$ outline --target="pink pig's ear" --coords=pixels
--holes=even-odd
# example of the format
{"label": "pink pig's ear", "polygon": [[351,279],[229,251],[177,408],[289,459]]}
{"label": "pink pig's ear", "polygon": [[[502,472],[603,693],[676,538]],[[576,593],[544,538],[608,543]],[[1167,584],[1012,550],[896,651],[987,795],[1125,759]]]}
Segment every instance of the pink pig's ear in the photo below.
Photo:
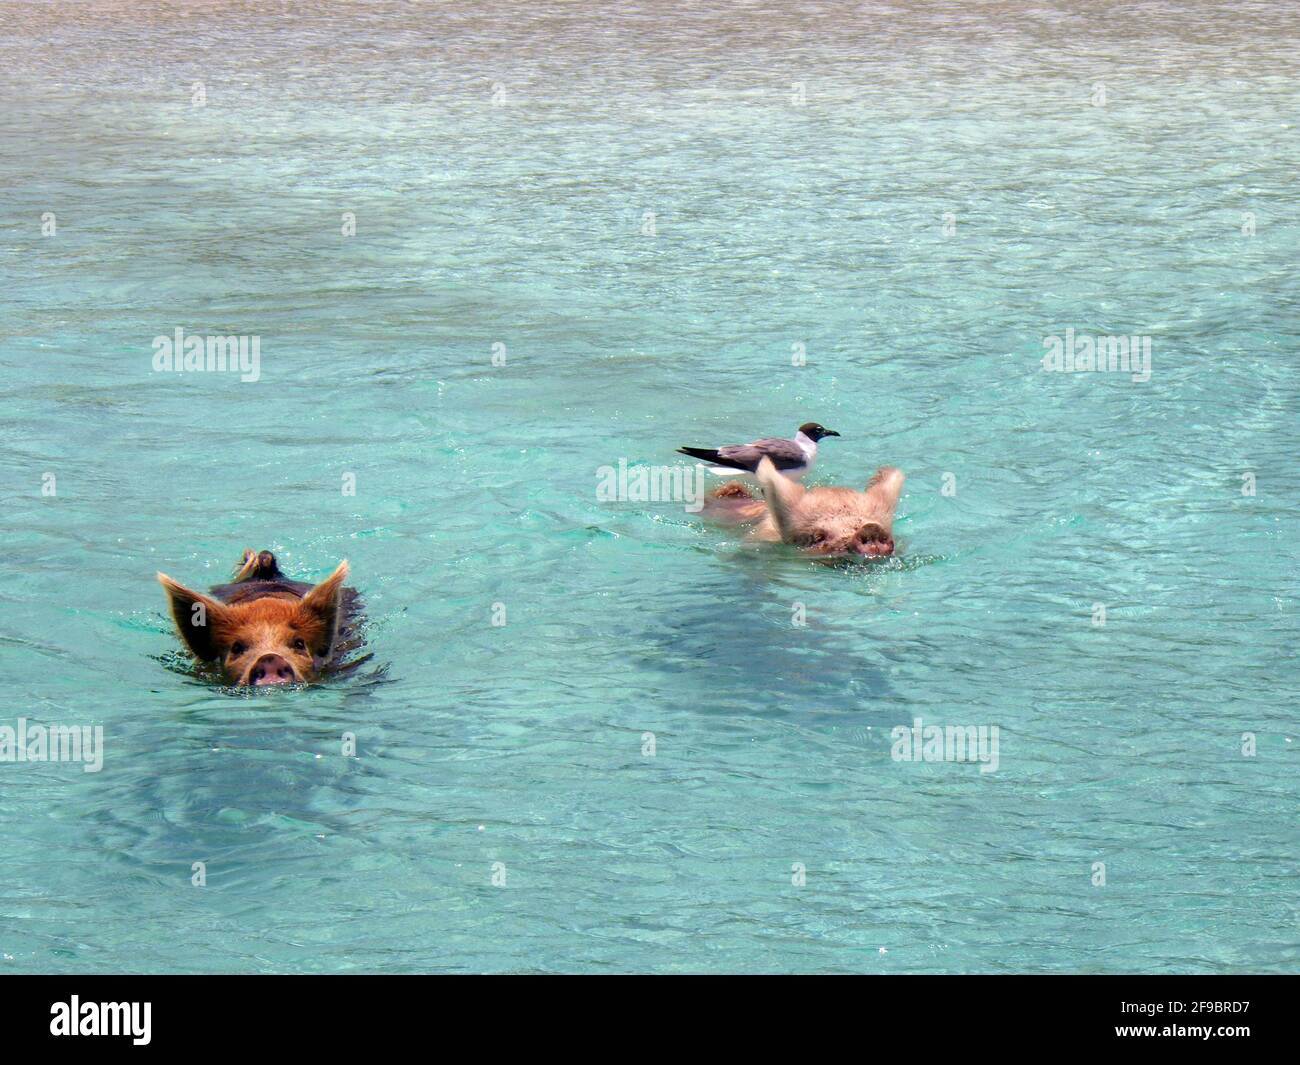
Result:
{"label": "pink pig's ear", "polygon": [[896,509],[905,479],[904,473],[896,467],[881,467],[876,472],[866,486],[866,493],[874,505],[880,508],[880,513],[888,515],[891,520]]}
{"label": "pink pig's ear", "polygon": [[157,578],[167,592],[173,619],[183,640],[194,655],[204,661],[211,661],[221,656],[221,650],[218,630],[228,614],[228,607],[206,595],[189,589],[162,573],[158,573]]}
{"label": "pink pig's ear", "polygon": [[323,659],[330,657],[338,631],[340,608],[343,584],[349,573],[349,563],[344,559],[330,576],[310,590],[299,605],[299,611],[309,625],[308,642],[315,657]]}
{"label": "pink pig's ear", "polygon": [[799,531],[796,527],[795,510],[805,494],[803,486],[779,473],[769,458],[764,457],[757,468],[756,477],[763,489],[769,512],[781,535],[782,540],[788,543],[796,542],[799,537]]}

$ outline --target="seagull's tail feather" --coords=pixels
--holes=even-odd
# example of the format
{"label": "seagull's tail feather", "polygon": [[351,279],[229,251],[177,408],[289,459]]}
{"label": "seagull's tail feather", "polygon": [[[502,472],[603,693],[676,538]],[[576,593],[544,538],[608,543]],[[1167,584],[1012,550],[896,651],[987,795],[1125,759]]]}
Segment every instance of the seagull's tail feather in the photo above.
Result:
{"label": "seagull's tail feather", "polygon": [[681,447],[678,452],[685,455],[726,468],[746,472],[750,472],[747,467],[721,457],[716,449]]}
{"label": "seagull's tail feather", "polygon": [[678,453],[713,463],[717,463],[721,461],[717,451],[712,449],[707,449],[687,447],[682,447],[678,449]]}

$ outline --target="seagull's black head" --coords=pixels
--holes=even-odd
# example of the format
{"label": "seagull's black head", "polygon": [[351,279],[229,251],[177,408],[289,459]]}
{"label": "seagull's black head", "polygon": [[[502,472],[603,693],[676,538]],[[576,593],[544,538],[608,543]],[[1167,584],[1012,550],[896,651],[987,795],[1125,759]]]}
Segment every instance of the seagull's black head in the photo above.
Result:
{"label": "seagull's black head", "polygon": [[799,431],[813,441],[816,442],[825,437],[835,436],[836,437],[841,436],[838,432],[827,429],[818,423],[809,422],[804,424],[799,427]]}

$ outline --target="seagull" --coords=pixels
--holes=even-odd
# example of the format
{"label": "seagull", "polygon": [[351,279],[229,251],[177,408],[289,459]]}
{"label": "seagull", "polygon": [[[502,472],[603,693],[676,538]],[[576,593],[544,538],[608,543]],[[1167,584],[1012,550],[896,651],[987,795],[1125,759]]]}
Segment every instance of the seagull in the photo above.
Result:
{"label": "seagull", "polygon": [[841,435],[813,421],[800,426],[793,438],[763,438],[744,445],[731,445],[713,449],[681,447],[678,452],[714,465],[707,467],[716,476],[734,476],[755,473],[760,462],[765,457],[770,458],[777,470],[789,477],[799,479],[812,469],[816,455],[818,442],[821,438]]}

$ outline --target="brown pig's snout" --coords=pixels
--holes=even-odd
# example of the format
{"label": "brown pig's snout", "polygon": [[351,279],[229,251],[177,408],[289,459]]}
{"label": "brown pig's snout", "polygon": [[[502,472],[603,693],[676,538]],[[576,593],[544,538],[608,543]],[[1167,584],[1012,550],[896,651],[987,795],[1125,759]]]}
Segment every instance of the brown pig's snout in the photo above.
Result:
{"label": "brown pig's snout", "polygon": [[298,679],[292,666],[286,659],[277,654],[266,654],[257,660],[249,674],[249,685],[258,686],[295,683]]}

